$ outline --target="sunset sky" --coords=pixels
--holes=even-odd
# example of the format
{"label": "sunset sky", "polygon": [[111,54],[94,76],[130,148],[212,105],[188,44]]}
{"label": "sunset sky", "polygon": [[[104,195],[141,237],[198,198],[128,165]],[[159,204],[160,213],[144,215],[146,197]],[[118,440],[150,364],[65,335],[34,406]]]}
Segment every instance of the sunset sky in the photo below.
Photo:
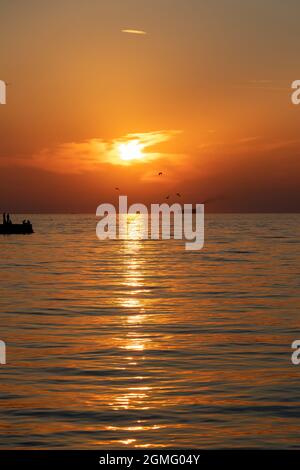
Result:
{"label": "sunset sky", "polygon": [[7,81],[7,105],[0,105],[0,211],[94,212],[101,202],[115,202],[118,195],[115,188],[128,195],[130,202],[164,202],[167,195],[176,202],[176,191],[182,194],[181,202],[199,203],[208,198],[218,197],[207,209],[212,211],[291,212],[300,210],[300,107],[291,103],[291,82],[300,78],[299,59],[299,30],[300,0],[206,0],[54,0],[50,2],[34,0],[0,0],[0,79]]}

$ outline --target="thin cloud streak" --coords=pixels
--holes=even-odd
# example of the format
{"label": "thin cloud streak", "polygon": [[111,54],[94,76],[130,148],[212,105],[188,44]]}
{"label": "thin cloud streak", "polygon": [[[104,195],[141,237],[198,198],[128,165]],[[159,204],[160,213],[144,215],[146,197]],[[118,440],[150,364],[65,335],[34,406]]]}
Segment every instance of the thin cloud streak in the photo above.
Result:
{"label": "thin cloud streak", "polygon": [[120,31],[123,33],[139,35],[144,35],[148,34],[146,32],[142,30],[128,29],[124,29]]}

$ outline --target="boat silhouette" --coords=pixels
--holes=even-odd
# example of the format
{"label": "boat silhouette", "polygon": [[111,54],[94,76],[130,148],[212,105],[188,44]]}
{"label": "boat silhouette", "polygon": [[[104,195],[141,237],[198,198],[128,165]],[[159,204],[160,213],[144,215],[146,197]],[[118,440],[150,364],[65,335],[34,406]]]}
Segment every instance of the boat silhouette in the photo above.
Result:
{"label": "boat silhouette", "polygon": [[32,224],[27,222],[28,223],[16,224],[12,223],[6,224],[0,224],[0,234],[6,235],[11,234],[30,234],[34,233],[32,226]]}

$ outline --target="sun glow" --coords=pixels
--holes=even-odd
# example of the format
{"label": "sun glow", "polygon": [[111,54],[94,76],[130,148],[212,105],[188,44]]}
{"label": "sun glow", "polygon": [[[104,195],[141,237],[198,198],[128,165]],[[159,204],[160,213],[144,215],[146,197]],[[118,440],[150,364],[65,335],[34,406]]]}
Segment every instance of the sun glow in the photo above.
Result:
{"label": "sun glow", "polygon": [[123,143],[121,143],[118,148],[120,159],[126,161],[139,160],[143,159],[144,156],[142,152],[143,148],[142,144],[137,140],[134,140]]}

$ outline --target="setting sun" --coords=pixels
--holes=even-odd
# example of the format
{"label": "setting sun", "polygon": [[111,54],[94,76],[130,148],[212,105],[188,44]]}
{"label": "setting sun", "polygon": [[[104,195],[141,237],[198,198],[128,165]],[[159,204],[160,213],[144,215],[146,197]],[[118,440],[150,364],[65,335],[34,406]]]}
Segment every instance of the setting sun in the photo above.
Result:
{"label": "setting sun", "polygon": [[133,140],[128,142],[120,144],[118,149],[119,151],[119,155],[122,160],[128,161],[135,160],[139,160],[143,159],[143,155],[142,151],[143,147],[139,141],[137,140]]}

